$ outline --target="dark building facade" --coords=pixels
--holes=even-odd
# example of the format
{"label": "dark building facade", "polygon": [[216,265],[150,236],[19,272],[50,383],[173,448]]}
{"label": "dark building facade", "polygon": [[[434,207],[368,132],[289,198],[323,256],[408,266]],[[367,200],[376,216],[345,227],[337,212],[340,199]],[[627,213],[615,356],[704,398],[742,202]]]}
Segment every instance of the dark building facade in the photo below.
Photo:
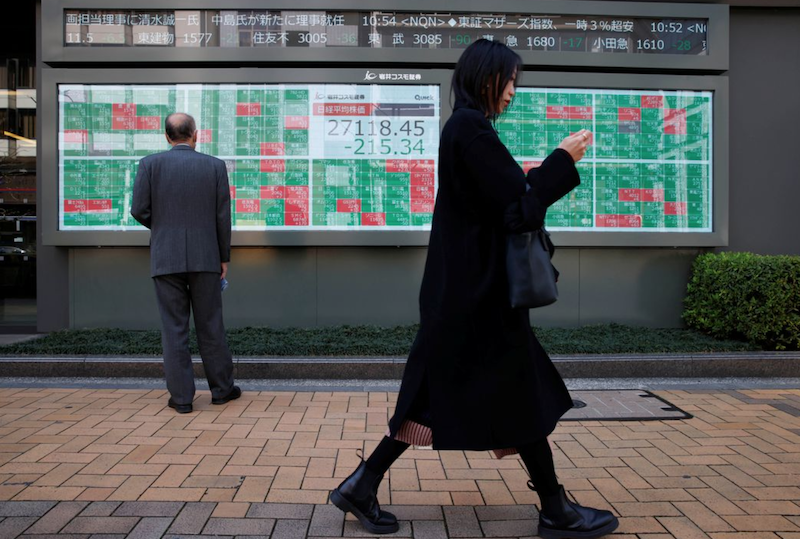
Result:
{"label": "dark building facade", "polygon": [[[800,9],[795,2],[677,3],[625,2],[509,2],[491,6],[497,13],[564,13],[608,14],[612,23],[617,14],[672,14],[660,20],[693,20],[709,8],[709,54],[688,58],[634,55],[610,54],[549,56],[543,52],[522,52],[526,65],[522,87],[633,89],[647,94],[661,92],[666,102],[684,91],[714,95],[713,128],[707,134],[714,157],[706,160],[713,175],[704,199],[713,213],[702,232],[584,232],[569,226],[554,229],[561,297],[555,305],[531,313],[534,324],[564,326],[612,322],[659,327],[680,327],[683,296],[692,261],[700,253],[723,249],[768,254],[800,254],[796,201],[800,199],[800,187],[793,161],[795,119],[800,119],[800,104],[794,97],[800,81]],[[350,53],[318,47],[255,50],[258,39],[281,39],[254,32],[235,50],[224,49],[225,32],[204,32],[196,39],[221,40],[216,46],[192,48],[76,47],[69,40],[84,40],[93,20],[76,21],[73,32],[59,7],[81,10],[125,10],[120,1],[38,4],[37,97],[40,131],[38,153],[37,326],[40,331],[89,327],[158,328],[158,318],[149,270],[146,232],[97,229],[90,233],[69,230],[64,216],[69,205],[61,183],[67,143],[82,145],[82,134],[65,136],[63,97],[67,85],[163,85],[176,84],[241,85],[288,83],[362,85],[371,73],[413,81],[416,74],[420,85],[439,88],[439,123],[449,116],[449,78],[458,50],[382,50],[370,47]],[[402,325],[418,321],[417,298],[426,252],[424,231],[352,231],[334,227],[333,231],[285,230],[235,231],[225,315],[227,326],[319,326],[345,324]],[[324,5],[297,5],[298,12],[366,11],[376,13],[395,11],[443,12],[443,6],[393,6],[383,1],[365,7],[332,2]],[[619,197],[653,196],[652,203],[664,203],[664,213],[682,213],[686,208],[638,186]],[[210,2],[188,3],[178,0],[169,6],[137,4],[136,9],[225,9]],[[118,31],[122,39],[143,39],[135,28]],[[176,30],[171,39],[193,40],[194,33]],[[429,119],[419,115],[418,129],[429,133]],[[462,12],[486,13],[486,7],[464,6]],[[562,114],[582,114],[578,108],[552,109]],[[640,38],[640,47],[651,47],[649,38]],[[341,125],[327,123],[330,136]],[[343,39],[330,29],[326,39]],[[596,187],[598,171],[594,169],[590,176]],[[388,152],[405,151],[400,143]],[[607,222],[593,215],[594,224]]]}

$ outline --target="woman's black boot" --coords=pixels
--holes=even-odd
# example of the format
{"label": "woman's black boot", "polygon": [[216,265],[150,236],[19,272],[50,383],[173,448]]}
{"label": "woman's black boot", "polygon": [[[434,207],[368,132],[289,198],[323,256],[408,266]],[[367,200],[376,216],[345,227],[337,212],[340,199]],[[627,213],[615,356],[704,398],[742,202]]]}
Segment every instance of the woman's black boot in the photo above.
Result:
{"label": "woman's black boot", "polygon": [[343,511],[353,513],[369,533],[380,534],[393,533],[399,531],[399,525],[395,516],[390,513],[381,510],[377,498],[378,487],[383,477],[367,469],[365,461],[362,461],[356,470],[335,489],[331,492],[330,499],[333,504]]}
{"label": "woman's black boot", "polygon": [[563,486],[559,485],[558,494],[548,495],[539,494],[542,506],[539,518],[539,526],[538,535],[546,539],[594,539],[613,532],[619,525],[617,518],[609,511],[583,507],[569,500],[566,495]]}

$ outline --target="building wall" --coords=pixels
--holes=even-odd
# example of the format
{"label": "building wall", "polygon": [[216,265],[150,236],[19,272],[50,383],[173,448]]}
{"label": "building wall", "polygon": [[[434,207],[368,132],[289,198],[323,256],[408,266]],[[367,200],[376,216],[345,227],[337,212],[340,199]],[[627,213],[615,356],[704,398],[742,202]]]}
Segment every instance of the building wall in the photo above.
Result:
{"label": "building wall", "polygon": [[[426,252],[424,248],[261,248],[234,249],[228,278],[231,284],[224,294],[225,321],[228,327],[261,326],[288,326],[303,327],[366,324],[389,326],[418,322],[418,296]],[[690,249],[561,249],[556,253],[555,262],[561,273],[559,301],[549,308],[532,311],[532,322],[546,326],[566,326],[610,322],[657,327],[675,326],[680,323],[681,301],[691,262],[699,251]],[[148,251],[141,248],[82,248],[71,250],[69,263],[71,296],[70,307],[71,328],[116,327],[135,329],[159,328],[159,318],[149,272]]]}
{"label": "building wall", "polygon": [[800,173],[796,158],[800,152],[800,101],[797,97],[800,86],[800,9],[731,9],[730,82],[730,235],[729,250],[754,252],[762,254],[800,254]]}

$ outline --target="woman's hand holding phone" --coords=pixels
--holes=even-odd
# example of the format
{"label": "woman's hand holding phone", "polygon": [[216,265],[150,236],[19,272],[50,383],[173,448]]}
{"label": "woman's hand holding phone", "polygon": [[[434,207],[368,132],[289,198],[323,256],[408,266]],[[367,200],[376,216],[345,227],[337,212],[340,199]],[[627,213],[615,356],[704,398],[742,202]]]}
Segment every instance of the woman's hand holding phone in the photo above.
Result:
{"label": "woman's hand holding phone", "polygon": [[588,147],[592,141],[592,133],[585,129],[583,129],[561,140],[563,141],[557,147],[568,152],[576,164],[579,161],[583,158]]}

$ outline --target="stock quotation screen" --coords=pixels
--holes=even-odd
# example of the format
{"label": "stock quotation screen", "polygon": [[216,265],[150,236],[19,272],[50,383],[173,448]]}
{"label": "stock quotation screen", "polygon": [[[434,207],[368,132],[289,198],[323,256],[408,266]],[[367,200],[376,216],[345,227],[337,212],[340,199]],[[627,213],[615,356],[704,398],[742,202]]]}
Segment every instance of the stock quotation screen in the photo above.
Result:
{"label": "stock quotation screen", "polygon": [[582,129],[589,129],[593,134],[592,145],[577,166],[581,177],[581,185],[548,209],[546,224],[552,230],[593,231],[712,232],[712,147],[712,92],[549,88],[519,88],[511,105],[496,124],[500,137],[525,171],[538,166],[563,138]]}
{"label": "stock quotation screen", "polygon": [[59,230],[135,230],[143,228],[129,215],[138,161],[146,155],[170,149],[164,137],[164,118],[174,111],[186,112],[195,117],[199,133],[197,150],[224,159],[229,173],[233,230],[289,229],[294,230],[358,229],[367,230],[430,230],[435,196],[440,123],[439,85],[275,84],[113,85],[63,85],[59,85]]}
{"label": "stock quotation screen", "polygon": [[[59,90],[59,229],[64,230],[142,230],[129,214],[138,161],[145,155],[169,149],[163,134],[163,119],[174,110],[192,113],[198,124],[198,150],[225,160],[230,178],[233,228],[239,230],[429,230],[436,196],[441,94],[437,85],[323,85],[308,84],[204,85],[60,85]],[[557,88],[519,88],[512,104],[496,124],[499,135],[524,170],[538,166],[565,136],[585,128],[594,134],[591,147],[578,165],[582,184],[548,209],[547,224],[551,230],[575,231],[712,232],[713,185],[712,92]]]}

